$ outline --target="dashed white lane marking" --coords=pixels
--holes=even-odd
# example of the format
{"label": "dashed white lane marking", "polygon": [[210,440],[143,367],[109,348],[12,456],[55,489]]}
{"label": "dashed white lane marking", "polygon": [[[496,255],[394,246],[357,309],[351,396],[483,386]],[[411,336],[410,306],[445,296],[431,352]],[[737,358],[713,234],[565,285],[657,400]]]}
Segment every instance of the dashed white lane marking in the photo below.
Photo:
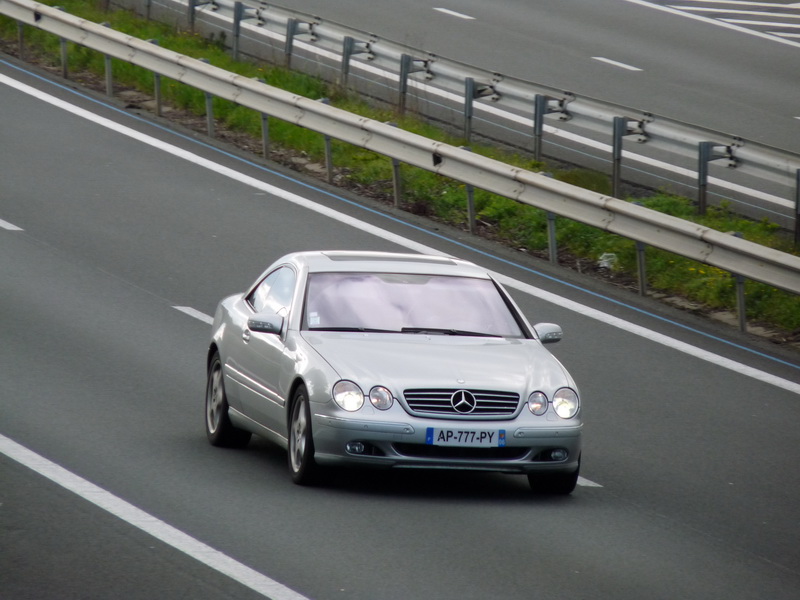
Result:
{"label": "dashed white lane marking", "polygon": [[642,71],[642,69],[628,64],[613,60],[603,57],[591,57],[595,60],[614,66],[624,69],[634,71]]}
{"label": "dashed white lane marking", "polygon": [[470,16],[462,13],[457,12],[444,8],[436,8],[432,9],[445,14],[467,20],[475,20],[475,17]]}
{"label": "dashed white lane marking", "polygon": [[10,458],[146,533],[245,586],[272,600],[310,600],[305,597],[173,527],[116,496],[67,470],[8,438],[0,434],[0,452]]}
{"label": "dashed white lane marking", "polygon": [[213,324],[213,318],[195,309],[190,307],[180,306],[174,306],[173,308],[190,316],[201,321],[210,325]]}
{"label": "dashed white lane marking", "polygon": [[23,231],[23,229],[19,227],[1,219],[0,220],[0,228],[11,231]]}
{"label": "dashed white lane marking", "polygon": [[579,476],[577,484],[580,486],[589,487],[595,487],[602,488],[603,486],[597,483]]}

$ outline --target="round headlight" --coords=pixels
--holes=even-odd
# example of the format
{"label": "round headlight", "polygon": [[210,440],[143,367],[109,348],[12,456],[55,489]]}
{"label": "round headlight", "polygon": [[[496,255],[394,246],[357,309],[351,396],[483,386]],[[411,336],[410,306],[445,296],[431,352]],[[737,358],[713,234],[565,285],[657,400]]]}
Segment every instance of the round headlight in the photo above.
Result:
{"label": "round headlight", "polygon": [[392,393],[387,388],[380,386],[375,386],[370,391],[369,395],[370,401],[375,408],[382,410],[387,410],[392,406],[393,400]]}
{"label": "round headlight", "polygon": [[533,392],[528,399],[528,409],[535,415],[543,415],[547,411],[548,405],[548,400],[545,394],[541,392]]}
{"label": "round headlight", "polygon": [[579,409],[579,399],[577,393],[573,390],[569,388],[560,388],[555,394],[553,400],[553,406],[559,417],[566,419],[574,417],[577,413]]}
{"label": "round headlight", "polygon": [[341,408],[347,411],[357,411],[364,405],[364,394],[358,385],[350,381],[342,380],[333,385],[333,399]]}

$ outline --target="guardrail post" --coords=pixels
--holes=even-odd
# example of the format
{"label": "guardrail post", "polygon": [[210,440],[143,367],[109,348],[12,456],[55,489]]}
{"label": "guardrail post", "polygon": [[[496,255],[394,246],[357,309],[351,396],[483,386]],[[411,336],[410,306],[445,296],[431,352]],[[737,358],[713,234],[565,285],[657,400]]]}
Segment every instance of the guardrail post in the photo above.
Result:
{"label": "guardrail post", "polygon": [[541,160],[542,148],[542,140],[544,129],[544,118],[547,107],[548,97],[540,94],[536,94],[534,102],[534,158],[537,162]]}
{"label": "guardrail post", "polygon": [[[394,203],[395,208],[400,208],[403,196],[403,188],[401,168],[401,163],[397,158],[393,157],[391,158],[392,168]],[[393,127],[397,127],[397,123],[392,122],[385,123]]]}
{"label": "guardrail post", "polygon": [[[156,116],[160,117],[162,114],[162,96],[161,75],[155,71],[153,72],[154,80],[154,90],[155,110]],[[148,42],[158,46],[158,41],[154,39],[149,39]]]}
{"label": "guardrail post", "polygon": [[68,53],[67,40],[64,38],[60,38],[61,72],[63,78],[66,79],[68,78]]}
{"label": "guardrail post", "polygon": [[285,38],[284,54],[285,58],[285,65],[287,69],[291,67],[291,57],[293,49],[293,43],[298,21],[296,18],[289,18],[287,22]]}
{"label": "guardrail post", "polygon": [[404,54],[401,56],[399,80],[399,87],[398,110],[401,115],[405,113],[406,105],[406,97],[408,86],[408,78],[410,71],[413,58],[411,55]]}
{"label": "guardrail post", "polygon": [[[746,332],[747,328],[745,291],[745,278],[739,274],[733,274],[736,286],[737,306],[738,322],[740,331]],[[734,232],[733,235],[738,238],[743,238],[742,234],[738,232]]]}
{"label": "guardrail post", "polygon": [[628,129],[627,125],[628,121],[625,117],[614,117],[613,124],[612,168],[612,197],[618,198],[619,194],[621,174],[622,146],[624,136]]}
{"label": "guardrail post", "polygon": [[474,78],[468,76],[465,80],[465,87],[464,120],[464,138],[467,143],[469,143],[471,138],[471,126],[473,114],[473,101],[475,97],[475,85]]}
{"label": "guardrail post", "polygon": [[408,78],[410,74],[415,72],[426,71],[428,80],[432,77],[427,70],[428,64],[428,60],[416,59],[412,56],[407,54],[402,54],[400,63],[399,86],[399,91],[398,110],[401,115],[405,113],[406,107],[406,99],[408,88]]}
{"label": "guardrail post", "polygon": [[248,19],[257,19],[257,23],[260,27],[264,22],[261,17],[260,9],[245,7],[241,1],[234,2],[234,13],[232,29],[232,55],[234,60],[238,60],[240,46],[241,22]]}
{"label": "guardrail post", "polygon": [[270,146],[269,133],[269,115],[261,112],[262,142],[262,152],[264,157],[267,158],[269,157]]}
{"label": "guardrail post", "polygon": [[353,55],[360,54],[368,54],[367,60],[374,60],[374,55],[371,50],[371,42],[359,42],[350,36],[343,37],[342,57],[340,79],[340,84],[343,88],[347,86],[350,72],[350,60]]}
{"label": "guardrail post", "polygon": [[[465,184],[465,188],[467,196],[467,220],[468,230],[470,234],[474,234],[476,227],[476,220],[474,198],[474,186],[470,184]],[[466,146],[461,146],[460,148],[469,152],[472,152],[471,148]]]}
{"label": "guardrail post", "polygon": [[621,171],[623,138],[629,135],[638,134],[637,142],[644,143],[648,138],[644,131],[644,120],[640,121],[632,120],[626,117],[614,117],[613,122],[612,168],[612,196],[616,198],[620,198],[621,178]]}
{"label": "guardrail post", "polygon": [[698,182],[698,212],[702,215],[706,213],[707,205],[708,166],[715,144],[712,142],[700,142],[699,147]]}
{"label": "guardrail post", "polygon": [[[332,153],[331,136],[327,134],[324,134],[325,160],[327,175],[327,179],[328,183],[333,183],[333,168]],[[326,105],[330,105],[330,100],[327,98],[320,98],[318,101]]]}
{"label": "guardrail post", "polygon": [[104,55],[105,82],[106,90],[106,94],[109,96],[113,96],[113,83],[112,60],[109,55]]}
{"label": "guardrail post", "polygon": [[[312,43],[317,39],[314,33],[314,23],[304,22],[296,18],[289,18],[287,21],[284,52],[285,56],[285,65],[287,69],[291,67],[291,61],[293,50],[294,39],[297,35],[306,34],[310,34]],[[300,30],[306,28],[305,32]]]}
{"label": "guardrail post", "polygon": [[238,60],[239,50],[239,41],[241,29],[241,22],[244,12],[244,7],[241,1],[236,1],[234,4],[234,14],[232,28],[232,56],[234,61]]}
{"label": "guardrail post", "polygon": [[488,84],[484,84],[476,85],[473,77],[467,77],[465,80],[465,85],[464,124],[464,136],[466,143],[470,142],[472,130],[473,106],[473,101],[479,98],[491,96],[494,101],[498,100],[499,96],[492,85]]}
{"label": "guardrail post", "polygon": [[[61,36],[59,39],[60,47],[61,69],[63,78],[68,80],[68,53],[67,40]],[[64,11],[63,7],[55,7],[57,10]]]}
{"label": "guardrail post", "polygon": [[[635,243],[637,262],[638,290],[640,296],[645,296],[647,292],[646,261],[646,252],[647,244],[637,240]],[[639,206],[643,206],[642,202],[634,202],[635,205]]]}
{"label": "guardrail post", "polygon": [[188,0],[187,5],[187,11],[188,9],[187,17],[190,31],[194,33],[195,18],[196,10],[198,7],[210,4],[212,6],[212,10],[215,11],[219,9],[219,6],[215,0]]}
{"label": "guardrail post", "polygon": [[574,97],[569,95],[561,99],[539,94],[534,97],[534,159],[541,162],[542,150],[542,145],[544,129],[544,117],[548,114],[558,113],[560,115],[559,119],[565,121],[572,118],[570,113],[566,110],[566,106]]}
{"label": "guardrail post", "polygon": [[[264,158],[269,158],[270,143],[269,134],[269,122],[270,118],[268,114],[262,112],[260,113],[262,137],[262,151]],[[255,79],[264,85],[266,82],[264,79],[257,78]]]}
{"label": "guardrail post", "polygon": [[[204,91],[206,113],[207,131],[209,137],[214,137],[215,133],[213,107],[213,97],[211,93]],[[201,57],[200,61],[209,64],[209,60]]]}
{"label": "guardrail post", "polygon": [[739,331],[746,332],[747,328],[746,311],[745,288],[745,278],[738,274],[734,274],[736,283],[737,297],[737,308]]}
{"label": "guardrail post", "polygon": [[[105,78],[106,94],[109,96],[113,96],[113,81],[112,60],[110,55],[106,54],[104,56],[104,66]],[[100,24],[105,27],[110,28],[110,23],[104,22]]]}
{"label": "guardrail post", "polygon": [[637,260],[638,286],[638,291],[640,296],[645,296],[647,292],[646,260],[646,250],[647,246],[643,242],[637,241],[635,242],[636,248]]}
{"label": "guardrail post", "polygon": [[18,38],[18,54],[21,61],[25,61],[24,52],[24,24],[19,20],[17,24]]}
{"label": "guardrail post", "polygon": [[189,30],[193,32],[194,31],[195,15],[195,11],[197,4],[197,0],[187,0],[187,18],[189,26]]}
{"label": "guardrail post", "polygon": [[556,231],[556,221],[557,217],[554,213],[547,211],[548,246],[549,260],[552,264],[558,264],[558,258],[557,251],[558,253]]}
{"label": "guardrail post", "polygon": [[708,165],[711,161],[723,159],[728,160],[728,168],[733,168],[737,165],[737,160],[733,155],[733,145],[721,145],[714,142],[707,141],[699,143],[698,186],[698,212],[702,215],[706,214],[707,208]]}

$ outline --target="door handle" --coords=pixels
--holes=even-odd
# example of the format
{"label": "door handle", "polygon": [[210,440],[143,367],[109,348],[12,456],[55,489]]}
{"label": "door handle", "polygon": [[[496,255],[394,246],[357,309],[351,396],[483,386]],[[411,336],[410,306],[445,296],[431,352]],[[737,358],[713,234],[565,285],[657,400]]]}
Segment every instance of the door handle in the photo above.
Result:
{"label": "door handle", "polygon": [[251,337],[251,333],[249,329],[245,329],[242,334],[242,338],[245,342],[249,342]]}

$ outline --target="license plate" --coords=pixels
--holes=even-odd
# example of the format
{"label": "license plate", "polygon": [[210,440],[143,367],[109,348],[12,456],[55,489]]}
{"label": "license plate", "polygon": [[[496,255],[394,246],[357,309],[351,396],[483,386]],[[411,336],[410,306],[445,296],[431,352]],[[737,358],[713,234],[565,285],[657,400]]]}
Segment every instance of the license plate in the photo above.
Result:
{"label": "license plate", "polygon": [[426,437],[426,444],[430,445],[447,446],[482,447],[504,447],[506,444],[506,435],[505,430],[468,430],[444,428],[427,428]]}

